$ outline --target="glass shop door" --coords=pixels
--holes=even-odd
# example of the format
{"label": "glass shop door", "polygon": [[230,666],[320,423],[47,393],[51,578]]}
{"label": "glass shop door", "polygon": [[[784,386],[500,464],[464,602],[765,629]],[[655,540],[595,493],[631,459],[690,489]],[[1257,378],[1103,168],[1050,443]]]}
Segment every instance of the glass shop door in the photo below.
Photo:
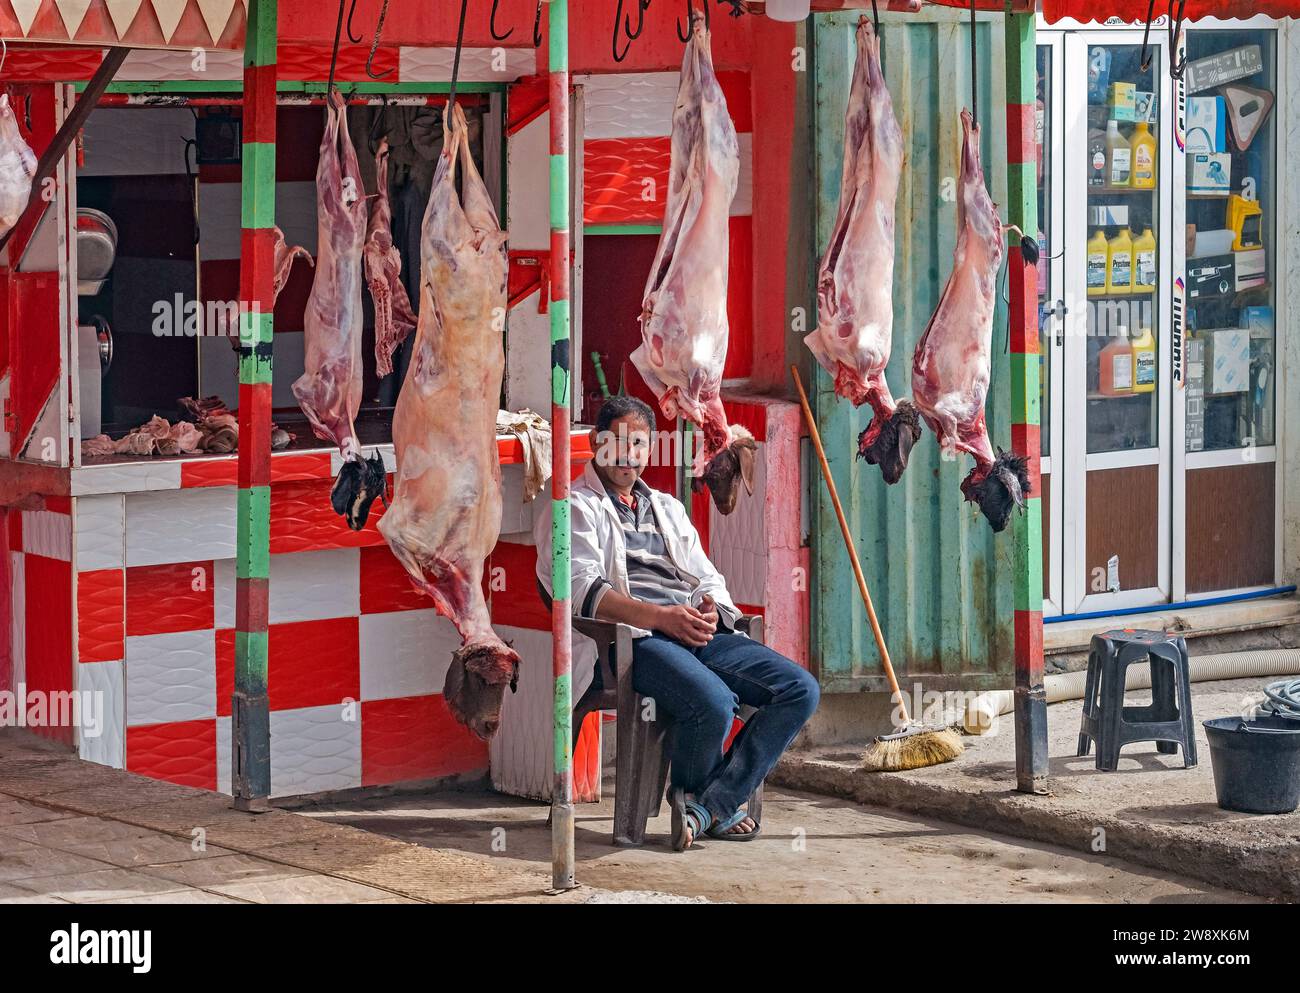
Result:
{"label": "glass shop door", "polygon": [[1065,33],[1062,143],[1065,157],[1061,183],[1062,237],[1049,242],[1052,253],[1063,252],[1061,295],[1045,306],[1063,314],[1052,342],[1061,367],[1052,407],[1056,443],[1064,456],[1052,462],[1052,508],[1060,507],[1060,608],[1065,614],[1160,604],[1169,601],[1171,586],[1171,357],[1169,317],[1170,246],[1174,228],[1170,197],[1173,132],[1165,31],[1151,31],[1144,68],[1141,30],[1096,30]]}

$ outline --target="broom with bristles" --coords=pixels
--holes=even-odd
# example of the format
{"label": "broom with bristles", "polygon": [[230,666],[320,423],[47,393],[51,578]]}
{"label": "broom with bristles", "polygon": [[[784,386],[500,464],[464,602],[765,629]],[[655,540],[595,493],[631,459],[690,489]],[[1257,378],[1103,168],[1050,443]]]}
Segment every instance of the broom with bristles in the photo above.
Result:
{"label": "broom with bristles", "polygon": [[881,658],[883,668],[902,716],[903,730],[876,738],[863,755],[862,767],[871,771],[899,771],[930,766],[953,760],[963,753],[964,747],[958,734],[948,727],[928,728],[913,724],[908,714],[905,698],[899,687],[856,551],[855,545],[839,500],[820,437],[797,367],[792,365],[791,370],[800,398],[803,411],[840,527]]}

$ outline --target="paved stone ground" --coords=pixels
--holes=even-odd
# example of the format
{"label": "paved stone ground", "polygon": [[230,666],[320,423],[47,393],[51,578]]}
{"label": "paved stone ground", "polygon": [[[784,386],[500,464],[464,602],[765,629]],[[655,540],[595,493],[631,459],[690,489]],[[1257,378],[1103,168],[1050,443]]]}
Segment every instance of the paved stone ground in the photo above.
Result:
{"label": "paved stone ground", "polygon": [[[1049,796],[1031,796],[1015,792],[1013,723],[1005,716],[996,735],[964,738],[966,753],[954,763],[903,773],[865,773],[858,766],[861,748],[831,747],[786,755],[771,778],[777,783],[982,828],[1084,851],[1103,830],[1108,853],[1131,862],[1266,896],[1300,900],[1300,811],[1283,815],[1252,815],[1221,810],[1217,805],[1209,747],[1200,720],[1241,713],[1245,702],[1263,700],[1260,689],[1267,679],[1193,683],[1193,708],[1197,732],[1198,766],[1184,770],[1182,755],[1160,755],[1152,742],[1125,746],[1117,772],[1097,772],[1094,756],[1075,758],[1081,706],[1078,700],[1048,707],[1050,773]],[[1129,704],[1150,702],[1149,690],[1128,694]]]}
{"label": "paved stone ground", "polygon": [[[577,807],[577,879],[604,892],[589,897],[590,902],[638,902],[688,898],[733,902],[971,903],[1052,902],[1133,903],[1250,901],[1252,897],[1076,849],[1021,840],[822,796],[769,788],[764,804],[763,837],[747,843],[707,841],[682,854],[669,848],[667,810],[651,822],[647,846],[635,850],[612,847],[612,800]],[[361,827],[390,837],[443,849],[452,848],[520,870],[542,870],[550,865],[550,838],[545,805],[497,795],[447,794],[378,797],[304,807],[303,812],[333,824]]]}
{"label": "paved stone ground", "polygon": [[548,898],[549,871],[523,871],[453,851],[441,851],[281,810],[252,815],[231,810],[229,798],[214,793],[163,783],[80,761],[19,731],[0,731],[0,903],[65,902],[244,903],[579,902],[594,895],[587,891]]}

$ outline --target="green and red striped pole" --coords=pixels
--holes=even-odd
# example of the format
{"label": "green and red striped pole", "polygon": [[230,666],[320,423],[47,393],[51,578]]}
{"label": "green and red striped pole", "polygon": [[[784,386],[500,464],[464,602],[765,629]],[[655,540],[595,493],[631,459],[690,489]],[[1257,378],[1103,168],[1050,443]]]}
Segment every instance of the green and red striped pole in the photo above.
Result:
{"label": "green and red striped pole", "polygon": [[265,809],[270,791],[270,757],[268,687],[268,632],[271,409],[275,201],[277,0],[250,0],[245,45],[243,122],[240,290],[239,423],[236,570],[235,686],[232,703],[232,789],[235,807],[246,810]]}
{"label": "green and red striped pole", "polygon": [[[1025,512],[1013,521],[1015,687],[1014,704],[1017,788],[1024,792],[1043,792],[1048,770],[1046,700],[1043,671],[1041,482],[1040,467],[1040,369],[1036,267],[1025,261],[1018,238],[1012,237],[1008,265],[1013,450],[1028,457],[1031,492]],[[1017,226],[1029,237],[1037,237],[1036,49],[1034,12],[1014,13],[1008,0],[1005,19],[1008,173],[1008,222]]]}
{"label": "green and red striped pole", "polygon": [[549,0],[548,17],[550,154],[550,311],[552,382],[552,645],[554,688],[554,778],[552,796],[552,885],[556,891],[575,887],[572,727],[570,576],[570,312],[569,235],[570,199],[568,35],[567,0]]}

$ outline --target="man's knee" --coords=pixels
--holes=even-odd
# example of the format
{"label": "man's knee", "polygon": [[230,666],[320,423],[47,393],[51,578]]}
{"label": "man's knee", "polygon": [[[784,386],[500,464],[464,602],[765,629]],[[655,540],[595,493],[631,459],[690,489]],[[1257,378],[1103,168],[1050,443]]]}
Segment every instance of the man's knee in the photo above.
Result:
{"label": "man's knee", "polygon": [[820,687],[817,679],[811,673],[791,662],[793,671],[790,685],[784,695],[791,703],[801,704],[805,720],[809,719],[816,710],[820,699]]}

